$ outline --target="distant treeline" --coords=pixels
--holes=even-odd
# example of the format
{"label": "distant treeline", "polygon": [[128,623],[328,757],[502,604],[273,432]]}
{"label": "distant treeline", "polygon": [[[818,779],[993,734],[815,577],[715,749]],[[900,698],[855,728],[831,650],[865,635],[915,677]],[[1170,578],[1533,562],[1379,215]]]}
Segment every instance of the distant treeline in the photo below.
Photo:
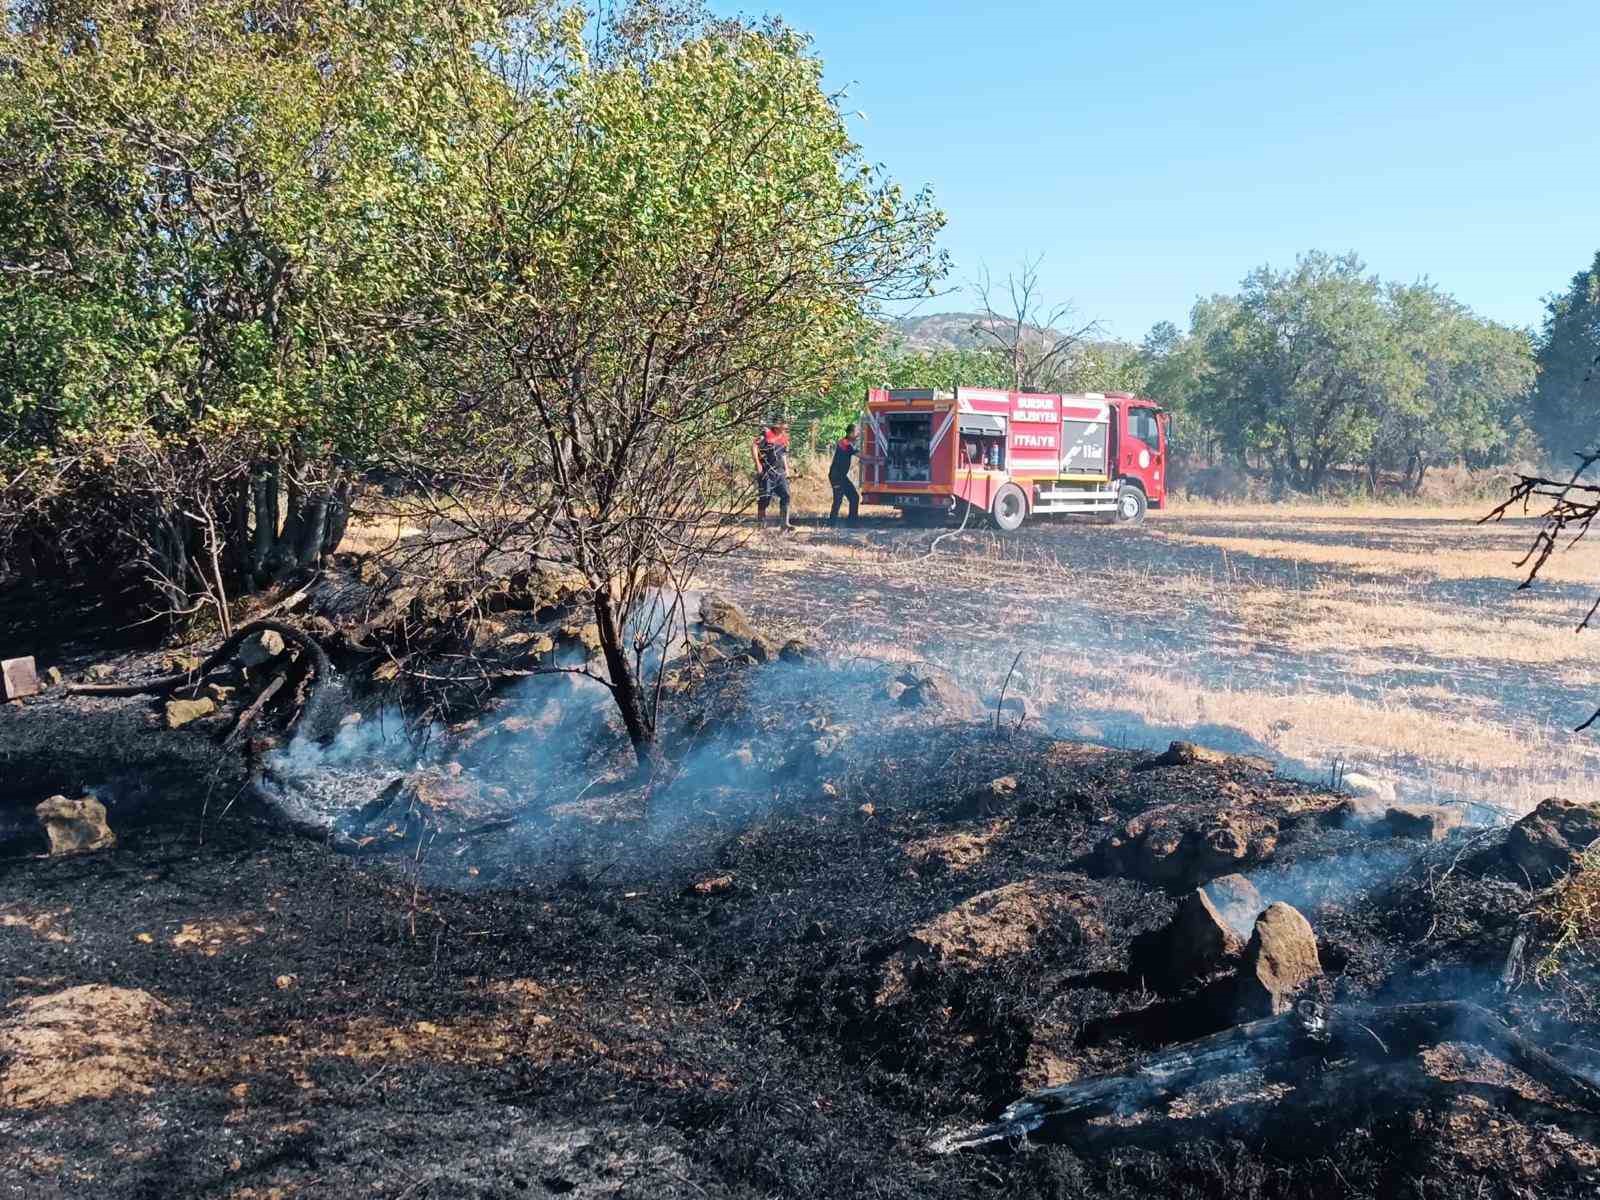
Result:
{"label": "distant treeline", "polygon": [[[1431,283],[1391,284],[1368,272],[1357,256],[1311,252],[1285,271],[1264,267],[1246,276],[1237,293],[1204,298],[1193,307],[1187,331],[1162,322],[1138,346],[1086,339],[1026,384],[1047,391],[1133,391],[1155,398],[1175,413],[1175,451],[1189,463],[1226,462],[1265,474],[1282,489],[1316,492],[1359,472],[1374,491],[1385,477],[1416,493],[1431,466],[1447,463],[1479,468],[1529,460],[1570,467],[1574,454],[1600,438],[1600,256],[1549,301],[1543,330],[1532,333],[1484,319]],[[833,383],[817,414],[840,422],[859,406],[861,390],[870,382],[899,387],[1010,386],[1012,363],[1003,351],[979,346],[911,349],[899,344],[891,333],[858,344],[856,365]]]}

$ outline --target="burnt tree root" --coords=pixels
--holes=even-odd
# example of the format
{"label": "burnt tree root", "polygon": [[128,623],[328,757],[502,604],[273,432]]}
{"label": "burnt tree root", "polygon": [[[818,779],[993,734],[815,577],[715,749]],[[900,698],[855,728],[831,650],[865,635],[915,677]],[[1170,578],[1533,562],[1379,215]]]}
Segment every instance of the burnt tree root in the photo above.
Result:
{"label": "burnt tree root", "polygon": [[331,677],[334,669],[327,653],[317,641],[292,625],[272,620],[257,620],[240,627],[201,663],[199,668],[191,672],[180,672],[132,684],[74,684],[67,687],[68,694],[108,696],[161,695],[186,686],[196,686],[217,667],[228,661],[247,638],[262,631],[273,631],[301,649],[309,658],[312,669],[319,680]]}
{"label": "burnt tree root", "polygon": [[1481,1006],[1465,1002],[1447,1001],[1392,1006],[1335,1008],[1305,1002],[1292,1013],[1250,1023],[1158,1053],[1130,1074],[1098,1077],[1035,1092],[1012,1103],[991,1123],[948,1134],[931,1143],[930,1150],[944,1154],[968,1150],[1018,1148],[1030,1141],[1086,1145],[1120,1137],[1138,1140],[1131,1129],[1089,1125],[1097,1118],[1140,1114],[1210,1080],[1247,1071],[1260,1072],[1264,1081],[1337,1086],[1341,1076],[1361,1074],[1373,1081],[1399,1070],[1420,1051],[1444,1042],[1473,1043],[1521,1070],[1566,1103],[1600,1114],[1600,1086],[1554,1059]]}

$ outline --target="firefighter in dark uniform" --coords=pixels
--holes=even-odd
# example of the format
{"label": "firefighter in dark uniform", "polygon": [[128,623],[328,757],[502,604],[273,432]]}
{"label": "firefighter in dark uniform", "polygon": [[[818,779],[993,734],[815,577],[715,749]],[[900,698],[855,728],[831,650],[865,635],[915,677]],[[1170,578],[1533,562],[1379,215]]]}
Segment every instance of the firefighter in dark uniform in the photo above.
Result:
{"label": "firefighter in dark uniform", "polygon": [[781,528],[785,533],[792,529],[789,514],[791,500],[788,477],[788,463],[789,441],[786,422],[780,418],[769,424],[755,440],[754,451],[758,487],[757,514],[758,525],[765,525],[769,503],[774,498],[778,499]]}
{"label": "firefighter in dark uniform", "polygon": [[832,490],[832,502],[829,520],[830,525],[836,525],[842,503],[847,499],[849,508],[849,523],[858,523],[859,493],[850,478],[852,460],[861,454],[856,442],[856,426],[851,424],[846,427],[844,436],[836,442],[829,472],[829,479]]}

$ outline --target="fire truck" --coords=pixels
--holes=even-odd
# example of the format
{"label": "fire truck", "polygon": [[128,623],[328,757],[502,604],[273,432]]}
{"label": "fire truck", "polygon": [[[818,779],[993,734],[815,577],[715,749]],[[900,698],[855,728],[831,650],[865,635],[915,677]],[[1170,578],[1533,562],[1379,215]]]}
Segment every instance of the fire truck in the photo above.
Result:
{"label": "fire truck", "polygon": [[1050,394],[958,387],[953,392],[924,389],[869,389],[863,426],[862,491],[865,503],[891,505],[910,513],[956,512],[963,504],[988,515],[999,529],[1010,532],[1033,514],[1098,513],[1126,523],[1141,523],[1148,508],[1165,506],[1168,415],[1153,402],[1127,393]]}

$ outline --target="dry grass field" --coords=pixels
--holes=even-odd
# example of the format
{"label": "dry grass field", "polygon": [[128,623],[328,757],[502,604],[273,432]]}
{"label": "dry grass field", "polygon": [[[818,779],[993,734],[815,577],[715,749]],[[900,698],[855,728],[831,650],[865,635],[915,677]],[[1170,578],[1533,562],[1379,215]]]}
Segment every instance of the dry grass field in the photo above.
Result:
{"label": "dry grass field", "polygon": [[811,633],[837,653],[932,662],[953,672],[993,704],[1015,658],[1008,694],[1021,697],[1034,727],[1117,745],[1157,745],[1178,736],[1275,758],[1288,772],[1315,779],[1356,768],[1393,779],[1408,799],[1453,798],[1481,807],[1483,815],[1520,813],[1547,794],[1594,795],[1600,782],[1600,736],[1572,732],[1600,703],[1600,633],[1575,631],[1600,586],[1600,545],[1583,543],[1554,557],[1533,589],[1517,590],[1536,523],[1526,518],[1479,526],[1484,507],[1186,505],[1136,530],[1073,522],[1035,522],[1009,538],[970,528],[927,552],[935,533],[876,516],[855,532],[805,525],[791,537],[758,536],[746,553],[719,565],[714,582],[732,590],[762,616]]}

